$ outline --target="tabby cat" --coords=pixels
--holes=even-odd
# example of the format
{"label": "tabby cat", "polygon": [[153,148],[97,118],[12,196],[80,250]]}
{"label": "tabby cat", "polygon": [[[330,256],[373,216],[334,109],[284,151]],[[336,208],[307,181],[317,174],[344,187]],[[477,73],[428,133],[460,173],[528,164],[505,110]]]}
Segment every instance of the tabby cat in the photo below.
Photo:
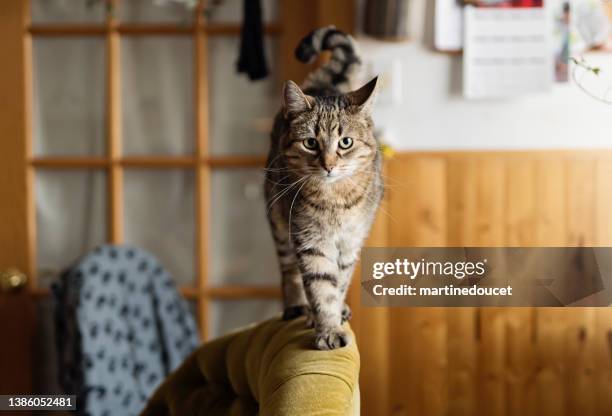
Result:
{"label": "tabby cat", "polygon": [[309,324],[315,327],[315,346],[319,349],[334,349],[347,345],[351,340],[341,324],[350,318],[350,311],[344,300],[361,247],[369,231],[383,193],[379,144],[374,136],[371,112],[377,78],[351,93],[351,84],[361,64],[354,39],[332,27],[323,27],[315,30],[303,39],[296,50],[296,57],[302,62],[310,62],[323,50],[332,50],[331,61],[310,74],[300,89],[293,81],[286,81],[283,92],[283,108],[275,118],[266,170],[265,193],[268,204],[268,216],[281,268],[285,320],[307,314]]}

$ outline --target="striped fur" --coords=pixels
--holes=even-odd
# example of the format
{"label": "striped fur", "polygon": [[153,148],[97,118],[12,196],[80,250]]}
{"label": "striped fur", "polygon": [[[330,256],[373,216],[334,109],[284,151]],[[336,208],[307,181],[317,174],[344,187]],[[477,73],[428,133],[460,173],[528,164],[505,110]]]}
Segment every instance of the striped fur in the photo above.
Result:
{"label": "striped fur", "polygon": [[302,90],[311,95],[323,95],[338,92],[348,92],[354,87],[353,83],[361,65],[361,60],[356,43],[352,37],[338,30],[333,25],[313,30],[302,40],[296,49],[295,54],[297,59],[305,63],[311,63],[323,51],[328,50],[332,52],[329,62],[312,72],[301,85]]}
{"label": "striped fur", "polygon": [[379,145],[373,134],[373,124],[370,116],[377,79],[354,91],[348,90],[360,62],[354,41],[348,36],[330,27],[316,30],[307,36],[296,50],[299,60],[310,61],[322,50],[331,49],[333,54],[331,62],[311,73],[301,89],[294,83],[288,80],[283,91],[284,106],[275,119],[266,171],[265,193],[268,204],[268,216],[277,250],[282,276],[282,288],[286,320],[308,313],[309,321],[315,326],[315,346],[320,349],[332,349],[341,347],[350,342],[341,324],[350,317],[350,311],[343,301],[362,245],[368,233],[383,193]]}

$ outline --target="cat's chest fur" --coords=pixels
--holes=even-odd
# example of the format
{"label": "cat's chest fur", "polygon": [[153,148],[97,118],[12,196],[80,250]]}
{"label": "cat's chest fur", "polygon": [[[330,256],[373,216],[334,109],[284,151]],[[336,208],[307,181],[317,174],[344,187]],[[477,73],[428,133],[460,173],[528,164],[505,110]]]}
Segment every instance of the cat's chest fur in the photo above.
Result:
{"label": "cat's chest fur", "polygon": [[300,207],[295,218],[303,228],[307,229],[312,233],[323,235],[331,242],[337,245],[344,245],[355,240],[361,240],[367,233],[371,224],[377,205],[371,202],[380,199],[374,182],[378,178],[370,177],[363,184],[356,186],[352,184],[344,186],[320,186],[314,191],[306,192],[300,200]]}

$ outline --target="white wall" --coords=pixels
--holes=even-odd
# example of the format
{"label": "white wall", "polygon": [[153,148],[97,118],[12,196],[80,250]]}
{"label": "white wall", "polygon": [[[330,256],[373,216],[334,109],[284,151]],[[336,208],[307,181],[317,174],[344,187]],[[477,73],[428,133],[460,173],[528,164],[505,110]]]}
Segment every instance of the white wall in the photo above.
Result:
{"label": "white wall", "polygon": [[[360,36],[359,40],[364,54],[370,59],[385,59],[396,56],[401,60],[402,72],[402,103],[398,105],[379,105],[375,113],[376,124],[384,129],[388,140],[393,147],[400,150],[523,149],[612,148],[612,105],[607,105],[589,97],[574,84],[557,84],[550,93],[529,95],[516,98],[479,101],[467,100],[462,97],[461,72],[461,57],[432,52],[433,10],[433,0],[412,0],[410,17],[412,38],[409,42],[395,43],[374,41]],[[612,53],[594,53],[586,56],[589,62],[602,68],[602,81],[595,86],[599,93],[612,86]]]}

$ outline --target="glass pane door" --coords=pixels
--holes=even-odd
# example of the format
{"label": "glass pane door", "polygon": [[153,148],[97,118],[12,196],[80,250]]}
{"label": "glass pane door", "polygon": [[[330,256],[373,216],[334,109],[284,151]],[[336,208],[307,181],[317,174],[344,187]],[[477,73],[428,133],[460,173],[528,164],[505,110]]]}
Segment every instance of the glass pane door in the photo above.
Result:
{"label": "glass pane door", "polygon": [[[101,243],[132,244],[153,252],[173,275],[183,295],[191,301],[205,339],[280,312],[279,275],[266,219],[262,188],[262,168],[267,150],[271,121],[279,106],[277,68],[278,0],[263,1],[266,28],[265,45],[271,75],[263,81],[250,81],[235,69],[239,48],[241,2],[213,2],[190,9],[178,3],[161,4],[152,0],[123,0],[82,2],[77,7],[62,0],[31,0],[32,72],[32,164],[36,186],[35,207],[37,222],[37,260],[34,290],[44,297],[59,273],[79,257]],[[42,314],[44,328],[52,328],[48,314]]]}

